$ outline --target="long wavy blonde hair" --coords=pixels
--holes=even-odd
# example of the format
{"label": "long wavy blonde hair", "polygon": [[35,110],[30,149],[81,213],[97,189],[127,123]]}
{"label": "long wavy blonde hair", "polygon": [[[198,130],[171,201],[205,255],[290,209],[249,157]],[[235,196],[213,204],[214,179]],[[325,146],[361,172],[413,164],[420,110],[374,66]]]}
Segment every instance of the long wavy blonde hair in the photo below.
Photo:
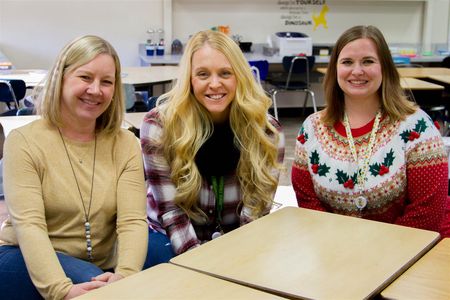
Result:
{"label": "long wavy blonde hair", "polygon": [[171,177],[176,187],[175,203],[185,211],[189,217],[195,220],[202,220],[206,215],[198,206],[198,200],[202,182],[202,177],[195,163],[195,156],[200,148],[210,136],[213,130],[213,123],[209,112],[198,102],[193,93],[191,85],[191,62],[193,54],[206,44],[224,54],[232,66],[237,82],[236,95],[231,103],[230,116],[230,124],[235,136],[234,142],[240,151],[240,156],[236,174],[240,185],[242,197],[241,204],[251,208],[255,218],[259,217],[272,201],[273,194],[277,188],[278,180],[272,173],[272,169],[281,168],[277,162],[279,134],[277,130],[268,120],[267,112],[271,104],[271,100],[265,93],[261,86],[256,83],[248,63],[236,43],[223,33],[212,31],[201,31],[190,38],[180,63],[180,71],[177,82],[169,92],[161,96],[158,105],[162,122],[165,128],[161,141],[161,147],[164,155],[171,167]]}

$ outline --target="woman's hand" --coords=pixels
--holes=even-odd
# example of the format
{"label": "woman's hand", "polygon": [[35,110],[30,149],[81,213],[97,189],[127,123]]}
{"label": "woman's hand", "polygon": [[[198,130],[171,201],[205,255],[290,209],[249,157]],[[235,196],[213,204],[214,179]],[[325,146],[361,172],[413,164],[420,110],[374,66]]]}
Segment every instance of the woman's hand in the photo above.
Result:
{"label": "woman's hand", "polygon": [[105,272],[105,273],[99,275],[93,278],[92,277],[92,281],[98,281],[106,283],[111,283],[119,280],[123,278],[123,276],[119,274],[109,272]]}
{"label": "woman's hand", "polygon": [[106,285],[107,283],[100,281],[92,281],[90,282],[86,282],[78,284],[74,284],[64,298],[64,300],[72,299],[73,298],[84,294],[90,291]]}

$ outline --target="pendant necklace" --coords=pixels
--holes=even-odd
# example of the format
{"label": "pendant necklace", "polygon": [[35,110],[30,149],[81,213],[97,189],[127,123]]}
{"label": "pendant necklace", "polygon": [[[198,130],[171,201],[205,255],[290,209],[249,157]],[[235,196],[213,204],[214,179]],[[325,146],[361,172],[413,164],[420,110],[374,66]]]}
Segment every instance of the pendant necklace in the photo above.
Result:
{"label": "pendant necklace", "polygon": [[344,124],[349,145],[353,158],[358,167],[357,170],[357,184],[359,195],[354,201],[355,205],[360,211],[366,207],[368,200],[363,194],[363,190],[366,179],[367,180],[366,176],[369,166],[370,160],[375,143],[375,138],[378,130],[381,117],[381,112],[382,111],[378,110],[374,122],[372,130],[370,135],[369,142],[365,150],[366,151],[361,151],[362,157],[362,167],[359,163],[355,145],[347,115],[345,112],[344,117]]}
{"label": "pendant necklace", "polygon": [[62,134],[59,128],[57,128],[64,146],[65,151],[71,167],[74,178],[76,183],[83,209],[85,220],[84,224],[85,230],[86,246],[88,259],[91,261],[93,260],[93,250],[91,236],[91,225],[89,219],[92,201],[93,190],[94,176],[95,172],[96,154],[97,139],[97,135],[95,135],[94,146],[94,154],[92,172],[91,184],[89,204],[87,210],[84,202],[80,188],[73,166],[67,147]]}

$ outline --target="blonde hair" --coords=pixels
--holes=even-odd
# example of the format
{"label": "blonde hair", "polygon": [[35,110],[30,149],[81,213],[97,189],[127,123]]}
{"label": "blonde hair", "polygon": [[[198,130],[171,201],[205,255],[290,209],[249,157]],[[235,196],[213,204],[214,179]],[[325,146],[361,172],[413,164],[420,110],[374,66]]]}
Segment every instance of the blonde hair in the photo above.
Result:
{"label": "blonde hair", "polygon": [[176,188],[175,203],[185,211],[191,219],[198,220],[206,216],[197,204],[202,182],[202,177],[195,163],[195,157],[198,151],[213,132],[213,123],[209,113],[196,99],[193,93],[191,84],[192,55],[206,44],[224,54],[230,63],[237,81],[236,93],[230,108],[230,125],[235,136],[235,144],[241,152],[236,174],[241,188],[242,202],[246,207],[251,207],[255,217],[259,217],[272,202],[272,196],[276,189],[279,180],[270,173],[275,168],[280,168],[277,160],[278,154],[277,146],[279,138],[278,131],[268,120],[267,111],[271,105],[271,100],[254,78],[248,63],[236,43],[223,33],[211,31],[200,31],[189,40],[180,63],[180,71],[178,79],[174,87],[167,93],[161,97],[158,106],[161,118],[165,128],[162,138],[162,151],[169,163],[172,171],[171,176]]}
{"label": "blonde hair", "polygon": [[113,58],[115,65],[115,84],[113,100],[106,110],[101,116],[97,118],[96,125],[96,131],[108,134],[114,134],[118,132],[122,123],[124,112],[124,99],[121,78],[121,69],[119,57],[113,47],[106,41],[98,36],[87,35],[75,39],[66,45],[61,51],[55,63],[47,77],[43,88],[37,88],[35,92],[37,96],[37,111],[45,119],[53,125],[57,127],[63,127],[63,122],[61,112],[61,104],[62,82],[65,75],[86,64],[96,57],[100,54],[105,54],[109,55]]}
{"label": "blonde hair", "polygon": [[340,53],[347,44],[355,40],[365,38],[371,39],[377,48],[377,52],[380,61],[382,74],[382,83],[378,92],[381,100],[381,109],[389,118],[393,122],[404,119],[407,116],[415,112],[416,106],[414,103],[408,100],[400,84],[400,77],[394,63],[388,46],[380,30],[374,26],[354,26],[343,33],[336,42],[331,55],[323,86],[324,86],[326,102],[326,109],[322,115],[322,119],[326,124],[331,125],[343,119],[345,107],[344,94],[337,81],[337,61]]}

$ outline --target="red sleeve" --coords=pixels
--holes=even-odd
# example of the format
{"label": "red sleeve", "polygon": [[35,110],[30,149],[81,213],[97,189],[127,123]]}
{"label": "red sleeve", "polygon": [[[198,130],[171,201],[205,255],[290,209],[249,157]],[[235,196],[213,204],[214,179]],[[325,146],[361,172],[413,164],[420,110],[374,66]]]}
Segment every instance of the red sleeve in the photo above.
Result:
{"label": "red sleeve", "polygon": [[435,231],[439,231],[445,212],[447,200],[448,186],[448,171],[447,158],[441,139],[434,139],[425,141],[419,144],[407,154],[407,203],[403,215],[397,218],[395,224]]}
{"label": "red sleeve", "polygon": [[308,169],[307,154],[305,150],[301,145],[301,144],[298,140],[296,143],[295,155],[295,159],[292,167],[291,176],[292,185],[296,195],[297,201],[299,207],[306,208],[323,211],[327,211],[318,198],[314,190],[314,187],[312,179]]}

